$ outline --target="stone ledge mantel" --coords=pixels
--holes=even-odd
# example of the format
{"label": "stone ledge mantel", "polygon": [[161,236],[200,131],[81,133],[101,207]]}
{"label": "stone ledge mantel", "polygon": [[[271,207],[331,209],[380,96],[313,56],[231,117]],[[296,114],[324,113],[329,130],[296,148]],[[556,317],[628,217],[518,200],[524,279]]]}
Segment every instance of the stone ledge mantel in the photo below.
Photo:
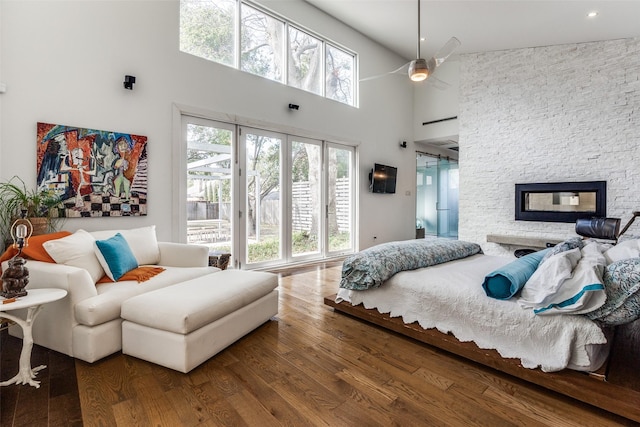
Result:
{"label": "stone ledge mantel", "polygon": [[488,242],[511,246],[521,246],[533,248],[547,248],[547,243],[552,244],[556,244],[564,241],[562,239],[539,237],[530,237],[522,236],[504,235],[490,234],[486,236],[486,241]]}

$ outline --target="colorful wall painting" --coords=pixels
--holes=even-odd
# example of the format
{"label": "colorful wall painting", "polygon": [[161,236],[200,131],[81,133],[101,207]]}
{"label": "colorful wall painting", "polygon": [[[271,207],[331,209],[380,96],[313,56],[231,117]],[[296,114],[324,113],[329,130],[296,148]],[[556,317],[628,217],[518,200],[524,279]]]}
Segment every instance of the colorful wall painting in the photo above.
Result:
{"label": "colorful wall painting", "polygon": [[39,190],[51,191],[60,196],[62,201],[58,211],[59,217],[101,217],[142,216],[147,215],[147,137],[123,133],[44,123],[37,123],[37,184]]}

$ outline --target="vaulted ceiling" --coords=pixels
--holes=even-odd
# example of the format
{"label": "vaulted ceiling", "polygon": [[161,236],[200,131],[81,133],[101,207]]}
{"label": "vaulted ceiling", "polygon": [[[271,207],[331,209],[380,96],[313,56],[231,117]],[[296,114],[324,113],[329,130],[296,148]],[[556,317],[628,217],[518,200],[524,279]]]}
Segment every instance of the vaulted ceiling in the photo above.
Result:
{"label": "vaulted ceiling", "polygon": [[[615,0],[585,1],[508,0],[494,1],[470,0],[421,0],[421,36],[426,37],[421,45],[422,57],[429,58],[453,35],[463,43],[456,53],[488,51],[634,37],[640,37],[640,0],[619,1]],[[417,45],[417,16],[418,0],[304,0],[409,60],[415,58]],[[588,12],[598,12],[596,17],[588,17]]]}

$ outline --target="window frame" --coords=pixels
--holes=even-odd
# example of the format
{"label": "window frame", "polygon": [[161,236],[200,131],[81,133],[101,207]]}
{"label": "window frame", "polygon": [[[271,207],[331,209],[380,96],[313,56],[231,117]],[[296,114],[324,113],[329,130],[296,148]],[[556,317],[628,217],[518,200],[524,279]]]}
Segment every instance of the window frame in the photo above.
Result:
{"label": "window frame", "polygon": [[[307,27],[294,22],[279,14],[272,11],[261,5],[249,0],[236,0],[234,19],[235,38],[233,67],[237,70],[283,84],[324,98],[333,101],[359,109],[358,95],[359,91],[359,58],[356,52],[340,44],[311,30]],[[282,49],[282,65],[281,78],[278,80],[252,73],[241,69],[242,18],[241,11],[243,4],[267,16],[283,23],[284,35]],[[290,44],[289,31],[290,27],[317,39],[320,43],[321,66],[320,81],[321,89],[319,93],[307,89],[294,86],[289,83],[289,64]],[[351,103],[327,97],[327,45],[352,56],[351,91]],[[201,57],[206,60],[227,66],[231,65],[207,58]],[[181,52],[200,57],[190,52],[183,51],[179,41],[178,45]],[[179,18],[179,27],[183,23]]]}

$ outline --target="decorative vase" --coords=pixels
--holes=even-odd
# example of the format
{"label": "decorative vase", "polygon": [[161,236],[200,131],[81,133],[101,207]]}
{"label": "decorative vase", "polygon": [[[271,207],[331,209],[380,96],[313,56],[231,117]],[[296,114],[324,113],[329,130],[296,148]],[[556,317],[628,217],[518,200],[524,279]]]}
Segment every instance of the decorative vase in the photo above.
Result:
{"label": "decorative vase", "polygon": [[33,229],[32,236],[38,235],[47,234],[49,230],[49,219],[44,217],[31,217],[27,219],[32,223]]}

